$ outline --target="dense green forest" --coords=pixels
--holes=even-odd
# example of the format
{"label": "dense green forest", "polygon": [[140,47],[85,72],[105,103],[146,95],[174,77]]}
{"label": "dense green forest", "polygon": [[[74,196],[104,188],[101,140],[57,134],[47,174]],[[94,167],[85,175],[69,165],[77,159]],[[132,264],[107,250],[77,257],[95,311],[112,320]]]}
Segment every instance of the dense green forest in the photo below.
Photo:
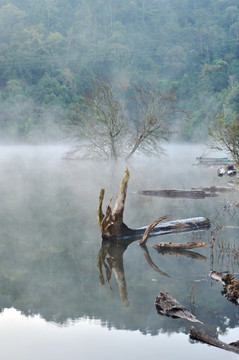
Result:
{"label": "dense green forest", "polygon": [[174,89],[179,107],[190,112],[188,122],[181,124],[175,123],[175,129],[179,130],[178,138],[185,141],[206,140],[208,129],[220,111],[239,113],[239,4],[237,0],[96,0],[0,0],[0,125],[2,141],[17,140],[30,142],[60,140],[68,134],[74,122],[74,112],[87,90],[92,74],[98,73],[107,78],[120,89],[121,97],[126,101],[130,98],[133,84],[143,84],[148,82],[158,89],[165,90]]}

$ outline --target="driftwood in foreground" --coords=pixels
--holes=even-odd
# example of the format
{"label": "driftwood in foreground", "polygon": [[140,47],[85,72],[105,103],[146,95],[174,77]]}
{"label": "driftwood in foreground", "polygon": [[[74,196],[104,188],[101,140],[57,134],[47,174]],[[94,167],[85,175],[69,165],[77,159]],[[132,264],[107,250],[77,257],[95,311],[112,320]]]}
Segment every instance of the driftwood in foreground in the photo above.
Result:
{"label": "driftwood in foreground", "polygon": [[223,274],[215,271],[211,271],[209,275],[214,280],[222,282],[223,286],[223,289],[222,294],[230,301],[237,305],[239,305],[239,280],[235,279],[233,275],[231,274]]}
{"label": "driftwood in foreground", "polygon": [[237,342],[228,344],[223,342],[208,335],[193,328],[191,329],[190,330],[190,338],[194,340],[198,340],[205,343],[222,349],[233,352],[239,354],[239,349],[237,346]]}
{"label": "driftwood in foreground", "polygon": [[155,303],[157,311],[160,315],[171,316],[169,317],[176,318],[180,318],[188,320],[192,322],[197,322],[202,324],[202,322],[200,321],[192,314],[181,304],[167,292],[160,292],[160,295],[156,297]]}
{"label": "driftwood in foreground", "polygon": [[129,178],[129,172],[126,167],[125,176],[121,182],[118,193],[115,205],[113,211],[110,205],[112,200],[111,198],[108,205],[107,204],[105,215],[102,210],[102,206],[105,192],[103,188],[100,191],[99,201],[97,211],[97,218],[103,239],[109,239],[129,243],[141,239],[143,235],[145,235],[146,241],[148,237],[178,232],[201,230],[210,229],[210,220],[204,217],[200,217],[178,220],[160,224],[158,222],[168,217],[168,215],[163,216],[155,221],[147,227],[144,227],[136,229],[130,229],[123,221],[123,215],[126,197]]}

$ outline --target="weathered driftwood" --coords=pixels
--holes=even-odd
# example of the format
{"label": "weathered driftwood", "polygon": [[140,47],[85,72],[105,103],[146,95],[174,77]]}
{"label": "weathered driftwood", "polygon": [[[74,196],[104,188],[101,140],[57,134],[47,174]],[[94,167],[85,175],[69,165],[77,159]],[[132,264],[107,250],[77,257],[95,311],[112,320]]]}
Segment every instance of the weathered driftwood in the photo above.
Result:
{"label": "weathered driftwood", "polygon": [[239,354],[239,349],[236,344],[237,344],[237,342],[228,344],[223,342],[208,335],[202,332],[195,329],[196,328],[191,328],[193,329],[190,329],[190,338],[194,340],[198,340],[205,343],[222,349],[233,352]]}
{"label": "weathered driftwood", "polygon": [[206,243],[204,242],[193,242],[179,243],[163,242],[159,242],[153,245],[154,248],[174,249],[178,250],[183,249],[191,249],[195,248],[204,247],[206,246]]}
{"label": "weathered driftwood", "polygon": [[156,297],[155,303],[157,311],[159,314],[172,317],[173,318],[182,318],[188,320],[192,322],[197,322],[202,324],[202,322],[200,321],[192,314],[181,304],[167,292],[160,292],[160,296]]}
{"label": "weathered driftwood", "polygon": [[237,305],[239,305],[239,280],[235,279],[233,275],[231,274],[223,274],[215,271],[211,271],[209,275],[214,280],[222,282],[223,288],[222,294],[230,301],[236,304]]}
{"label": "weathered driftwood", "polygon": [[167,218],[168,218],[169,215],[165,215],[167,216],[163,216],[155,220],[153,223],[149,224],[145,231],[143,236],[140,242],[138,243],[141,245],[147,244],[146,243],[151,231],[152,231],[154,227],[158,225],[158,223]]}
{"label": "weathered driftwood", "polygon": [[157,253],[172,255],[181,255],[195,259],[200,260],[204,260],[208,259],[204,256],[195,252],[189,251],[187,250],[190,249],[197,248],[206,246],[206,242],[195,242],[177,243],[173,243],[169,242],[169,243],[164,242],[160,242],[153,245],[153,248],[157,250],[159,252]]}

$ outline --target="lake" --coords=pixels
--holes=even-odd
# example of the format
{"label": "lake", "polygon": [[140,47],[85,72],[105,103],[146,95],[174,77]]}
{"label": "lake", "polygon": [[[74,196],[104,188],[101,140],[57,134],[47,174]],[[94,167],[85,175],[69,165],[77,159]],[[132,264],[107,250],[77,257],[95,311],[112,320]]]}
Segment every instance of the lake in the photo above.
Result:
{"label": "lake", "polygon": [[[137,360],[162,358],[169,360],[178,358],[187,359],[237,359],[236,354],[190,340],[189,333],[191,327],[197,328],[227,343],[239,340],[239,322],[238,307],[222,295],[222,284],[209,277],[209,271],[228,272],[239,278],[239,263],[238,258],[239,242],[239,192],[222,193],[218,196],[201,199],[173,199],[140,195],[139,190],[180,189],[207,186],[231,186],[232,181],[236,182],[237,178],[217,177],[217,167],[198,167],[196,157],[207,151],[203,146],[170,145],[167,149],[167,156],[157,159],[138,158],[128,163],[130,177],[124,215],[124,221],[131,229],[147,225],[160,216],[170,214],[169,220],[174,220],[202,216],[208,217],[212,223],[209,230],[164,235],[149,238],[146,249],[155,268],[150,265],[137,241],[124,248],[101,248],[102,241],[96,215],[100,188],[105,188],[104,210],[111,196],[115,199],[125,168],[125,162],[113,164],[101,162],[75,161],[61,160],[66,148],[62,146],[1,146],[0,157],[0,196],[1,200],[0,215],[0,306],[1,358],[5,360],[34,360],[119,359],[137,358]],[[183,319],[176,319],[158,314],[155,305],[155,299],[161,291],[167,291],[200,320],[204,325]],[[159,253],[151,246],[159,241],[174,242],[203,241],[208,246],[185,253]],[[104,254],[104,263],[100,273],[99,256],[100,249]],[[105,275],[111,261],[115,261],[111,274]],[[211,231],[216,239],[212,250],[211,245]],[[209,151],[206,156],[213,155]]]}

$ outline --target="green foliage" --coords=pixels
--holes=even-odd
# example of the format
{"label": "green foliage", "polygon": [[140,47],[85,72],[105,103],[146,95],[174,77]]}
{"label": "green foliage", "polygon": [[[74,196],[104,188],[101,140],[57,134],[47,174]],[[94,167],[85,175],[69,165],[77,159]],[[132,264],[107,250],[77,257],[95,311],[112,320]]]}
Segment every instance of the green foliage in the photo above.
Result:
{"label": "green foliage", "polygon": [[[196,138],[205,140],[207,128],[215,114],[215,102],[219,113],[225,99],[223,94],[230,89],[230,76],[239,81],[239,64],[238,57],[239,27],[238,23],[239,6],[237,1],[223,1],[207,0],[193,1],[183,0],[115,1],[102,0],[98,1],[34,0],[4,0],[0,6],[0,90],[5,101],[15,102],[12,98],[22,96],[35,107],[60,106],[65,112],[64,116],[68,125],[67,115],[70,109],[76,105],[80,96],[85,94],[91,73],[99,73],[114,83],[121,83],[127,73],[127,81],[122,89],[123,97],[127,97],[133,83],[150,82],[163,90],[173,87],[180,105],[191,111],[191,119],[180,130],[181,139]],[[18,82],[23,89],[9,89],[9,81]],[[3,132],[14,125],[15,119],[10,117]],[[39,115],[35,125],[41,127],[42,119]],[[27,118],[35,118],[35,114],[28,114]],[[207,116],[204,115],[207,107]]]}

